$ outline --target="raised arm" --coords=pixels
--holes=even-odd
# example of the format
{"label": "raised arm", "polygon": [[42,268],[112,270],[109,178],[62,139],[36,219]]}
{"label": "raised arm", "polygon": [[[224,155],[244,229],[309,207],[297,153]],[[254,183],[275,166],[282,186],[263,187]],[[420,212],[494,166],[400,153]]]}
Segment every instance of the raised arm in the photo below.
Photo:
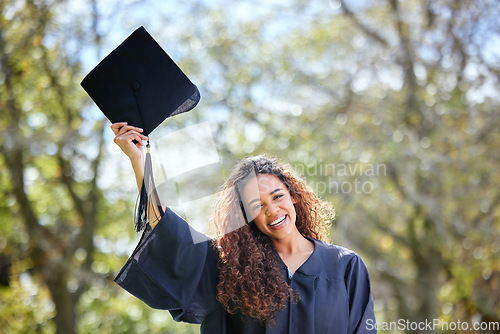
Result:
{"label": "raised arm", "polygon": [[[141,191],[144,175],[144,157],[143,146],[145,146],[144,141],[148,139],[148,137],[142,134],[143,129],[129,125],[125,122],[112,123],[111,128],[115,135],[114,141],[128,157],[130,159],[135,176],[138,190]],[[155,206],[148,203],[148,217],[159,217],[160,214]],[[151,228],[154,228],[159,221],[150,221]]]}

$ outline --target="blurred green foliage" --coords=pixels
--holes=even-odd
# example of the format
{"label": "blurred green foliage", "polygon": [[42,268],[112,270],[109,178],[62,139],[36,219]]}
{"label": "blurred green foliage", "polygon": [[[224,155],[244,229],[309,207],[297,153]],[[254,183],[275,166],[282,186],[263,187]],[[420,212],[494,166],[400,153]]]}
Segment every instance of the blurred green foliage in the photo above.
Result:
{"label": "blurred green foliage", "polygon": [[127,162],[113,146],[108,124],[78,85],[85,73],[133,29],[143,23],[201,89],[203,100],[194,112],[177,116],[163,127],[171,130],[209,119],[220,156],[227,161],[265,152],[292,164],[322,197],[332,202],[338,211],[331,238],[335,243],[352,248],[363,256],[370,271],[378,321],[439,319],[448,320],[500,322],[500,212],[499,125],[500,5],[493,0],[467,1],[392,0],[369,2],[341,1],[297,2],[196,2],[173,9],[164,1],[92,2],[79,6],[73,1],[0,1],[0,187],[0,327],[7,333],[59,333],[198,332],[198,326],[174,323],[168,312],[152,310],[117,287],[112,280],[137,241],[131,226],[136,190]]}

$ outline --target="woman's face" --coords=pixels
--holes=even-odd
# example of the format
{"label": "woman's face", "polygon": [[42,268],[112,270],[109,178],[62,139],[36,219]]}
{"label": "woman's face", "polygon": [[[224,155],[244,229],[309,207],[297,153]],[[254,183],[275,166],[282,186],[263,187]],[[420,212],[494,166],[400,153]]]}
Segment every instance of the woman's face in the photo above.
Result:
{"label": "woman's face", "polygon": [[259,174],[247,182],[243,189],[243,202],[248,220],[249,221],[253,220],[259,230],[273,239],[282,239],[292,234],[296,228],[296,213],[294,205],[296,201],[292,199],[288,190],[284,184],[275,176],[271,174]]}

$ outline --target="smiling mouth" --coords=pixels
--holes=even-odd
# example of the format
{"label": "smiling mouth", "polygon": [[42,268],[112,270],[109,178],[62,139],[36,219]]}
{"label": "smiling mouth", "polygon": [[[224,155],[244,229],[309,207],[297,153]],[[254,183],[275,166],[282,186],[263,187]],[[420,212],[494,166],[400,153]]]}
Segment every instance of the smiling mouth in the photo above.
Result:
{"label": "smiling mouth", "polygon": [[267,225],[274,227],[272,226],[276,226],[280,224],[285,220],[286,216],[287,215],[282,215],[284,216],[279,217]]}

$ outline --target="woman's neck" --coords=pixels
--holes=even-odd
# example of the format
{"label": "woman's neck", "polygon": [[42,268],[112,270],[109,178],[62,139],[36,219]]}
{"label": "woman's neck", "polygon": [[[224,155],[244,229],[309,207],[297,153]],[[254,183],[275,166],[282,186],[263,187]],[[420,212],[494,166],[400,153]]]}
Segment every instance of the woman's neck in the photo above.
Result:
{"label": "woman's neck", "polygon": [[303,236],[297,231],[297,235],[294,234],[289,236],[288,238],[277,240],[272,240],[272,241],[277,252],[280,257],[289,270],[293,273],[306,262],[313,252],[315,247],[313,242],[309,240]]}
{"label": "woman's neck", "polygon": [[272,239],[274,247],[278,253],[282,257],[288,257],[293,256],[297,254],[310,253],[314,250],[314,243],[309,240],[302,235],[296,228],[293,233],[286,238],[280,239]]}

